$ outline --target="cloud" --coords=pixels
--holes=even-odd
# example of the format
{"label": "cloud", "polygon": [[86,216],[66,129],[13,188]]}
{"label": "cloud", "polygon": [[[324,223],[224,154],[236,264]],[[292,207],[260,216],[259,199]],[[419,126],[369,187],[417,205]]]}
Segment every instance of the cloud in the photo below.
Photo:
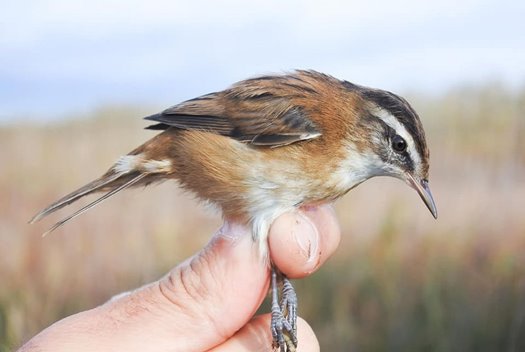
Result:
{"label": "cloud", "polygon": [[23,113],[42,114],[46,115],[87,108],[111,101],[167,104],[224,87],[236,80],[257,74],[300,68],[313,68],[359,83],[395,90],[440,90],[462,81],[498,77],[512,84],[521,84],[525,76],[525,50],[523,46],[525,39],[521,16],[525,7],[519,2],[473,1],[372,1],[362,2],[325,0],[321,4],[317,1],[197,1],[139,0],[119,1],[114,0],[70,1],[35,0],[31,1],[13,1],[4,5],[0,28],[0,88],[4,93],[0,97],[3,110],[0,119]]}

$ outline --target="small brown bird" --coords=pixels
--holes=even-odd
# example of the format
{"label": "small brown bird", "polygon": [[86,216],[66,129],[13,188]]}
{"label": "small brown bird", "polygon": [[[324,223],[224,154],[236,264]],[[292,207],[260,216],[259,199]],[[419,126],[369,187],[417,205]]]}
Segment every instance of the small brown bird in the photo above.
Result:
{"label": "small brown bird", "polygon": [[[428,186],[429,154],[422,125],[418,116],[406,100],[390,92],[356,85],[318,72],[301,70],[285,75],[264,76],[241,81],[226,90],[201,96],[181,103],[146,119],[157,123],[146,128],[162,132],[117,161],[105,174],[47,207],[33,218],[31,223],[93,192],[108,192],[103,196],[54,225],[48,233],[123,189],[173,179],[202,199],[218,205],[222,210],[224,219],[251,225],[253,240],[259,245],[262,258],[268,258],[267,237],[270,225],[280,215],[301,206],[333,201],[373,176],[392,176],[404,181],[417,191],[433,216],[437,218],[437,210]],[[297,345],[296,330],[296,297],[289,280],[272,267],[272,332],[275,346],[282,351],[295,351]],[[282,291],[279,303],[279,286]]]}

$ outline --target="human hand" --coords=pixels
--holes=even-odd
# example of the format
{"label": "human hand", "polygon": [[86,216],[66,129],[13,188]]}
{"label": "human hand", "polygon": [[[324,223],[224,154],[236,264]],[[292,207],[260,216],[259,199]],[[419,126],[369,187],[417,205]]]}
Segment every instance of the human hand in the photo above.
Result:
{"label": "human hand", "polygon": [[[205,248],[173,269],[160,280],[128,293],[118,295],[103,305],[66,318],[45,329],[22,347],[18,352],[37,351],[185,351],[234,351],[270,351],[272,344],[270,329],[270,314],[252,317],[268,292],[269,282],[269,267],[261,260],[257,247],[251,239],[250,229],[240,225],[226,222]],[[272,262],[289,278],[301,278],[307,276],[319,268],[335,250],[339,242],[340,230],[331,206],[320,206],[282,215],[272,225],[268,239]],[[313,332],[304,320],[298,319],[298,352],[319,351],[319,345]]]}

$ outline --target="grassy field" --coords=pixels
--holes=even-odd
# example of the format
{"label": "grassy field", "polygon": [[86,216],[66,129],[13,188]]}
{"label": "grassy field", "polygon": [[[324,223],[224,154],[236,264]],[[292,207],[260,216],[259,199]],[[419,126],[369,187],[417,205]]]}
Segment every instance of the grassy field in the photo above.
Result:
{"label": "grassy field", "polygon": [[[438,97],[414,97],[410,99],[424,121],[431,150],[431,185],[440,213],[439,221],[434,221],[415,193],[399,181],[380,177],[366,182],[336,204],[344,235],[339,251],[317,274],[296,283],[301,304],[300,314],[309,321],[317,333],[324,351],[525,351],[525,90],[512,93],[497,85],[457,89]],[[219,224],[220,218],[177,189],[176,184],[164,184],[143,190],[123,193],[43,239],[40,235],[50,225],[49,221],[30,226],[26,222],[35,212],[53,200],[101,174],[117,158],[152,136],[153,132],[141,130],[147,124],[139,118],[154,110],[126,107],[104,108],[82,118],[47,124],[35,124],[22,121],[0,128],[0,200],[0,352],[13,349],[46,326],[65,316],[100,304],[115,294],[138,286],[159,277],[174,265],[200,248]]]}

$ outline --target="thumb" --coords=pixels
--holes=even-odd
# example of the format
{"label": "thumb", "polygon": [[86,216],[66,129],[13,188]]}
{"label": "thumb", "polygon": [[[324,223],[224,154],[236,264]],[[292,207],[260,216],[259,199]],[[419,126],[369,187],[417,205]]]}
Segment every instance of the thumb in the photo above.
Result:
{"label": "thumb", "polygon": [[184,338],[178,342],[187,343],[185,347],[178,345],[181,351],[194,350],[206,350],[226,340],[250,320],[266,295],[269,284],[268,268],[262,262],[257,246],[253,245],[250,230],[244,226],[226,222],[205,248],[197,254],[176,267],[159,282],[160,292],[171,308],[169,314],[172,318],[171,327],[175,327]]}

